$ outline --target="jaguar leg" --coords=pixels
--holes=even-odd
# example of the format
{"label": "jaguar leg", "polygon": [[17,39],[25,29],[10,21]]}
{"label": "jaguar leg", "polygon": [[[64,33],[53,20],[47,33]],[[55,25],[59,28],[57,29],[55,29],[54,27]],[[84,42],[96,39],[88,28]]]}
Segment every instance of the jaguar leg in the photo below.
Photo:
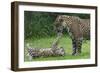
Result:
{"label": "jaguar leg", "polygon": [[73,47],[73,51],[72,55],[79,55],[81,53],[82,43],[82,39],[78,39],[78,40],[73,39],[72,42]]}
{"label": "jaguar leg", "polygon": [[82,39],[80,39],[76,41],[76,55],[80,55],[81,53],[82,43]]}
{"label": "jaguar leg", "polygon": [[72,55],[75,55],[76,53],[76,48],[77,50],[76,46],[76,42],[73,38],[72,41],[73,50]]}
{"label": "jaguar leg", "polygon": [[77,49],[78,47],[77,53],[81,54],[79,53],[81,53],[82,45],[82,39],[79,39],[77,43]]}

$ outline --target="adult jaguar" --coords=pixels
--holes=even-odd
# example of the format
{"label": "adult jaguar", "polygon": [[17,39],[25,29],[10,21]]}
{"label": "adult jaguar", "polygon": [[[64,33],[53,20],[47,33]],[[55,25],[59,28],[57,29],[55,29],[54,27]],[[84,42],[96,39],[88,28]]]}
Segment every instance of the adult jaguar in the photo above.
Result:
{"label": "adult jaguar", "polygon": [[64,15],[61,15],[57,16],[57,17],[54,23],[54,28],[56,31],[58,36],[61,36],[63,31],[63,29],[67,29],[70,36],[72,40],[73,50],[72,55],[79,55],[81,53],[81,49],[83,37],[90,37],[90,19],[82,19],[77,16],[72,16]]}

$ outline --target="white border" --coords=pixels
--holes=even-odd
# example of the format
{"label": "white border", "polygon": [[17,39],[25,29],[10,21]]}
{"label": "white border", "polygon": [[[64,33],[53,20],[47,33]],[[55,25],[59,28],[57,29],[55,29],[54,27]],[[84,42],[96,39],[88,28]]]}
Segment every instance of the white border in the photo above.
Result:
{"label": "white border", "polygon": [[[46,7],[42,6],[31,6],[19,5],[19,52],[18,57],[19,55],[19,62],[18,60],[19,64],[19,68],[26,68],[30,67],[28,68],[33,67],[31,68],[37,67],[41,67],[56,66],[71,65],[76,65],[91,64],[95,64],[95,11],[92,9],[87,9],[73,8],[66,8],[68,7],[64,8],[56,7],[52,7],[44,6]],[[74,60],[64,60],[50,61],[42,61],[28,62],[24,62],[24,11],[27,11],[25,10],[30,11],[37,11],[52,12],[56,12],[71,13],[89,13],[91,16],[90,23],[91,21],[91,46],[90,55],[90,59],[86,59]]]}

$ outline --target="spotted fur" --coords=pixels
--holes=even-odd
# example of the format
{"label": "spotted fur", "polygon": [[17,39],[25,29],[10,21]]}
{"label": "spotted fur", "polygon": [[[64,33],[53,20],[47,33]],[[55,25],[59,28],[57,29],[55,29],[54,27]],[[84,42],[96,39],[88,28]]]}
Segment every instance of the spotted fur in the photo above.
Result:
{"label": "spotted fur", "polygon": [[90,20],[88,19],[82,19],[76,16],[61,15],[59,15],[56,19],[54,23],[55,29],[57,33],[58,37],[60,33],[61,35],[63,31],[63,29],[67,29],[68,32],[72,40],[73,50],[72,56],[73,55],[81,53],[81,49],[83,37],[89,37],[90,35]]}
{"label": "spotted fur", "polygon": [[28,48],[28,52],[30,56],[34,58],[38,57],[42,57],[55,56],[64,56],[65,55],[65,51],[63,47],[59,47],[61,48],[51,49],[53,48]]}

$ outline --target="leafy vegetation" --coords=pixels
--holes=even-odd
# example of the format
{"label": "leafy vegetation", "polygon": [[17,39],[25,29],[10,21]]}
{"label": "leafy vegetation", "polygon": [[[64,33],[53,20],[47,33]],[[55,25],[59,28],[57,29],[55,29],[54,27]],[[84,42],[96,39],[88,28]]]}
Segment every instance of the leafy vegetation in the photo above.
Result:
{"label": "leafy vegetation", "polygon": [[36,12],[30,11],[26,11],[24,12],[24,16],[25,30],[24,28],[25,33],[23,34],[25,34],[25,38],[29,38],[34,36],[35,37],[39,37],[37,38],[41,37],[39,38],[44,37],[54,36],[55,34],[54,29],[53,31],[54,24],[53,24],[55,20],[58,15],[66,15],[75,16],[79,16],[81,18],[86,18],[84,19],[89,18],[90,18],[90,15],[88,14],[84,14],[70,13],[57,13],[43,12]]}

